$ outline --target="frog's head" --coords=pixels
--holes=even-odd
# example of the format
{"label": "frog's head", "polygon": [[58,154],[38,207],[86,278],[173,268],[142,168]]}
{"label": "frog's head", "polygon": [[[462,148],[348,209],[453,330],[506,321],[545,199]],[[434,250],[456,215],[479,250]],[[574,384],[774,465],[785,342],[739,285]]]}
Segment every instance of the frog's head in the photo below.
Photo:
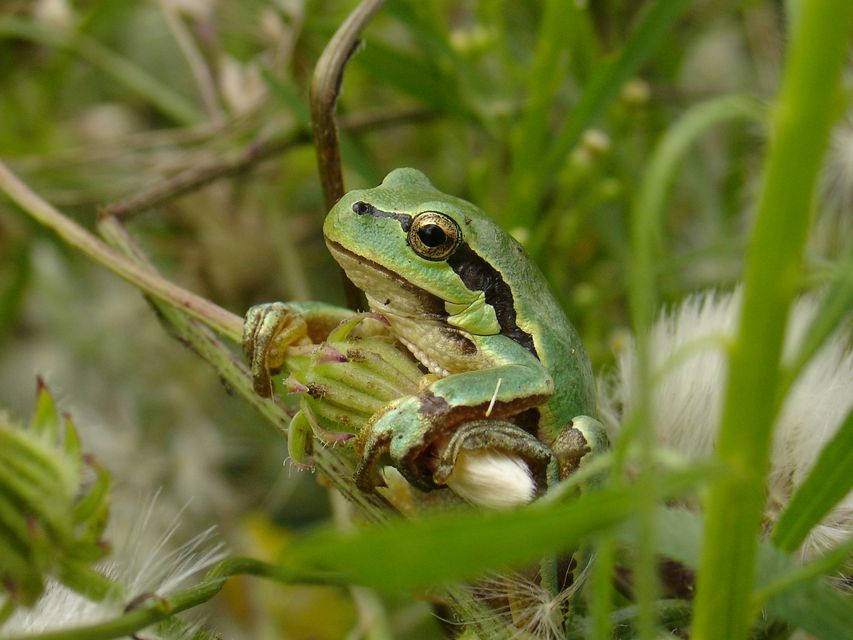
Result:
{"label": "frog's head", "polygon": [[405,168],[392,171],[377,188],[348,192],[330,211],[324,225],[324,235],[331,253],[357,287],[365,292],[374,310],[391,315],[426,318],[439,318],[473,333],[484,335],[500,331],[493,309],[485,301],[483,291],[488,283],[478,281],[488,277],[489,253],[502,251],[502,245],[516,243],[472,204],[438,191],[421,172]]}

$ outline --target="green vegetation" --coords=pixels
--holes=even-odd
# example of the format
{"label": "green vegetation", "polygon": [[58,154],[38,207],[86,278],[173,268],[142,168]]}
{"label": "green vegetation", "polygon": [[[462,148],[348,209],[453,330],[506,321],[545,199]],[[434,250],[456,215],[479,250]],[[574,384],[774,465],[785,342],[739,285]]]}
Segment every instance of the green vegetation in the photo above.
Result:
{"label": "green vegetation", "polygon": [[[774,424],[798,380],[835,334],[848,352],[853,275],[853,94],[848,73],[853,7],[849,0],[732,3],[634,2],[390,0],[371,18],[345,70],[337,110],[345,188],[373,186],[395,166],[416,166],[442,190],[478,204],[526,245],[581,334],[598,373],[610,371],[635,334],[637,403],[625,411],[615,449],[580,474],[605,478],[595,490],[576,496],[577,477],[535,504],[511,512],[483,513],[389,491],[385,497],[413,519],[400,519],[385,500],[353,487],[351,461],[332,447],[313,446],[317,475],[294,470],[283,434],[299,399],[265,400],[254,394],[239,352],[240,317],[250,305],[268,300],[345,300],[344,288],[321,239],[324,199],[310,127],[309,91],[314,64],[356,3],[306,0],[124,2],[41,0],[5,3],[0,19],[0,405],[15,417],[31,414],[37,373],[45,377],[56,401],[41,386],[33,427],[0,415],[3,470],[18,461],[43,487],[40,498],[13,477],[0,477],[0,639],[45,631],[46,626],[22,622],[25,610],[53,580],[100,602],[97,614],[38,637],[113,638],[147,627],[143,637],[431,638],[592,637],[788,638],[797,628],[824,639],[852,638],[850,595],[827,577],[851,574],[850,522],[838,544],[801,556],[811,531],[851,491],[852,409],[801,477],[784,478],[788,500],[779,506],[767,499]],[[717,452],[695,463],[673,454],[655,440],[653,394],[662,377],[647,336],[662,308],[702,289],[732,290],[742,282],[742,314],[734,334],[695,349],[724,349],[733,375],[711,379],[722,399]],[[581,546],[591,560],[577,591],[553,593],[524,581],[524,566]],[[785,352],[787,313],[799,293],[822,291],[799,346]],[[680,564],[688,584],[658,570],[661,556]],[[520,592],[498,603],[480,597],[514,584]],[[195,536],[214,525],[223,554]],[[201,609],[202,627],[173,613]],[[104,530],[109,486],[110,525]]]}

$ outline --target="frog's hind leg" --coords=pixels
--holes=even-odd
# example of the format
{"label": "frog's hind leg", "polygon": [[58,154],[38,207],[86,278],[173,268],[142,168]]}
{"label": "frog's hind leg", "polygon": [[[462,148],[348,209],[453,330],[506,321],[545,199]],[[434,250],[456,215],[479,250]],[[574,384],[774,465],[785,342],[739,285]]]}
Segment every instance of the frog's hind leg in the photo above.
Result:
{"label": "frog's hind leg", "polygon": [[449,486],[456,492],[472,502],[485,506],[500,508],[519,505],[530,501],[546,488],[546,471],[553,458],[551,450],[533,436],[516,425],[507,421],[482,419],[469,421],[458,425],[441,448],[432,477],[436,484]]}
{"label": "frog's hind leg", "polygon": [[559,479],[565,479],[574,473],[586,462],[610,448],[610,443],[604,427],[601,422],[589,416],[582,415],[574,418],[559,434],[553,443],[552,448],[557,460],[559,471]]}

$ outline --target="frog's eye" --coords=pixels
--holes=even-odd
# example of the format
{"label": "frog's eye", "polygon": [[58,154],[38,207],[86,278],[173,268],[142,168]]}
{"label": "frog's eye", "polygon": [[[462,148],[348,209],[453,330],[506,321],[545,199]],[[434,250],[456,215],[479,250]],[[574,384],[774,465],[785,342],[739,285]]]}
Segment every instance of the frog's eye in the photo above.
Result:
{"label": "frog's eye", "polygon": [[462,241],[461,232],[456,222],[452,218],[437,212],[430,211],[419,214],[414,218],[408,231],[407,242],[418,255],[428,260],[443,260],[451,256]]}

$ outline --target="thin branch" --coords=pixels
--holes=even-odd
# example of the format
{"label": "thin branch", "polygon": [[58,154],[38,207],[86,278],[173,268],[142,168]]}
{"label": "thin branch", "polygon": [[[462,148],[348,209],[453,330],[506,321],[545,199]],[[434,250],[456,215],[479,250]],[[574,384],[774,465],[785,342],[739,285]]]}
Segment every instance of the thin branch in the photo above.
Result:
{"label": "thin branch", "polygon": [[306,130],[295,130],[275,139],[253,143],[234,158],[199,166],[193,166],[116,203],[106,205],[99,210],[99,217],[115,217],[119,219],[126,219],[138,213],[156,206],[192,191],[223,177],[243,173],[258,163],[298,145],[310,142],[310,136]]}
{"label": "thin branch", "polygon": [[327,45],[315,66],[310,92],[313,135],[317,154],[319,172],[327,207],[331,208],[344,193],[344,189],[337,127],[335,120],[335,109],[346,65],[360,43],[359,36],[371,18],[384,5],[384,0],[363,0],[341,25]]}
{"label": "thin branch", "polygon": [[[136,214],[198,189],[218,179],[247,172],[256,165],[298,146],[311,143],[311,135],[307,128],[292,130],[266,139],[253,142],[235,157],[189,168],[154,184],[117,202],[106,205],[100,209],[100,216],[112,216],[124,220]],[[359,132],[425,120],[435,116],[435,112],[420,107],[393,111],[353,115],[341,119],[341,128],[350,132]]]}
{"label": "thin branch", "polygon": [[229,577],[243,575],[269,578],[281,583],[329,584],[329,579],[320,579],[316,576],[296,574],[278,566],[250,558],[236,557],[224,560],[211,569],[200,583],[167,596],[160,596],[156,594],[138,598],[139,606],[131,608],[122,615],[111,620],[82,627],[52,631],[36,635],[8,636],[1,640],[105,640],[127,636],[181,612],[209,601],[220,591]]}
{"label": "thin branch", "polygon": [[[310,92],[312,126],[319,173],[328,210],[344,195],[344,187],[338,133],[335,118],[335,109],[346,65],[358,46],[360,34],[371,18],[384,5],[384,0],[363,0],[338,29],[324,50],[315,67]],[[361,306],[361,293],[342,271],[344,289],[348,307],[355,310]]]}

